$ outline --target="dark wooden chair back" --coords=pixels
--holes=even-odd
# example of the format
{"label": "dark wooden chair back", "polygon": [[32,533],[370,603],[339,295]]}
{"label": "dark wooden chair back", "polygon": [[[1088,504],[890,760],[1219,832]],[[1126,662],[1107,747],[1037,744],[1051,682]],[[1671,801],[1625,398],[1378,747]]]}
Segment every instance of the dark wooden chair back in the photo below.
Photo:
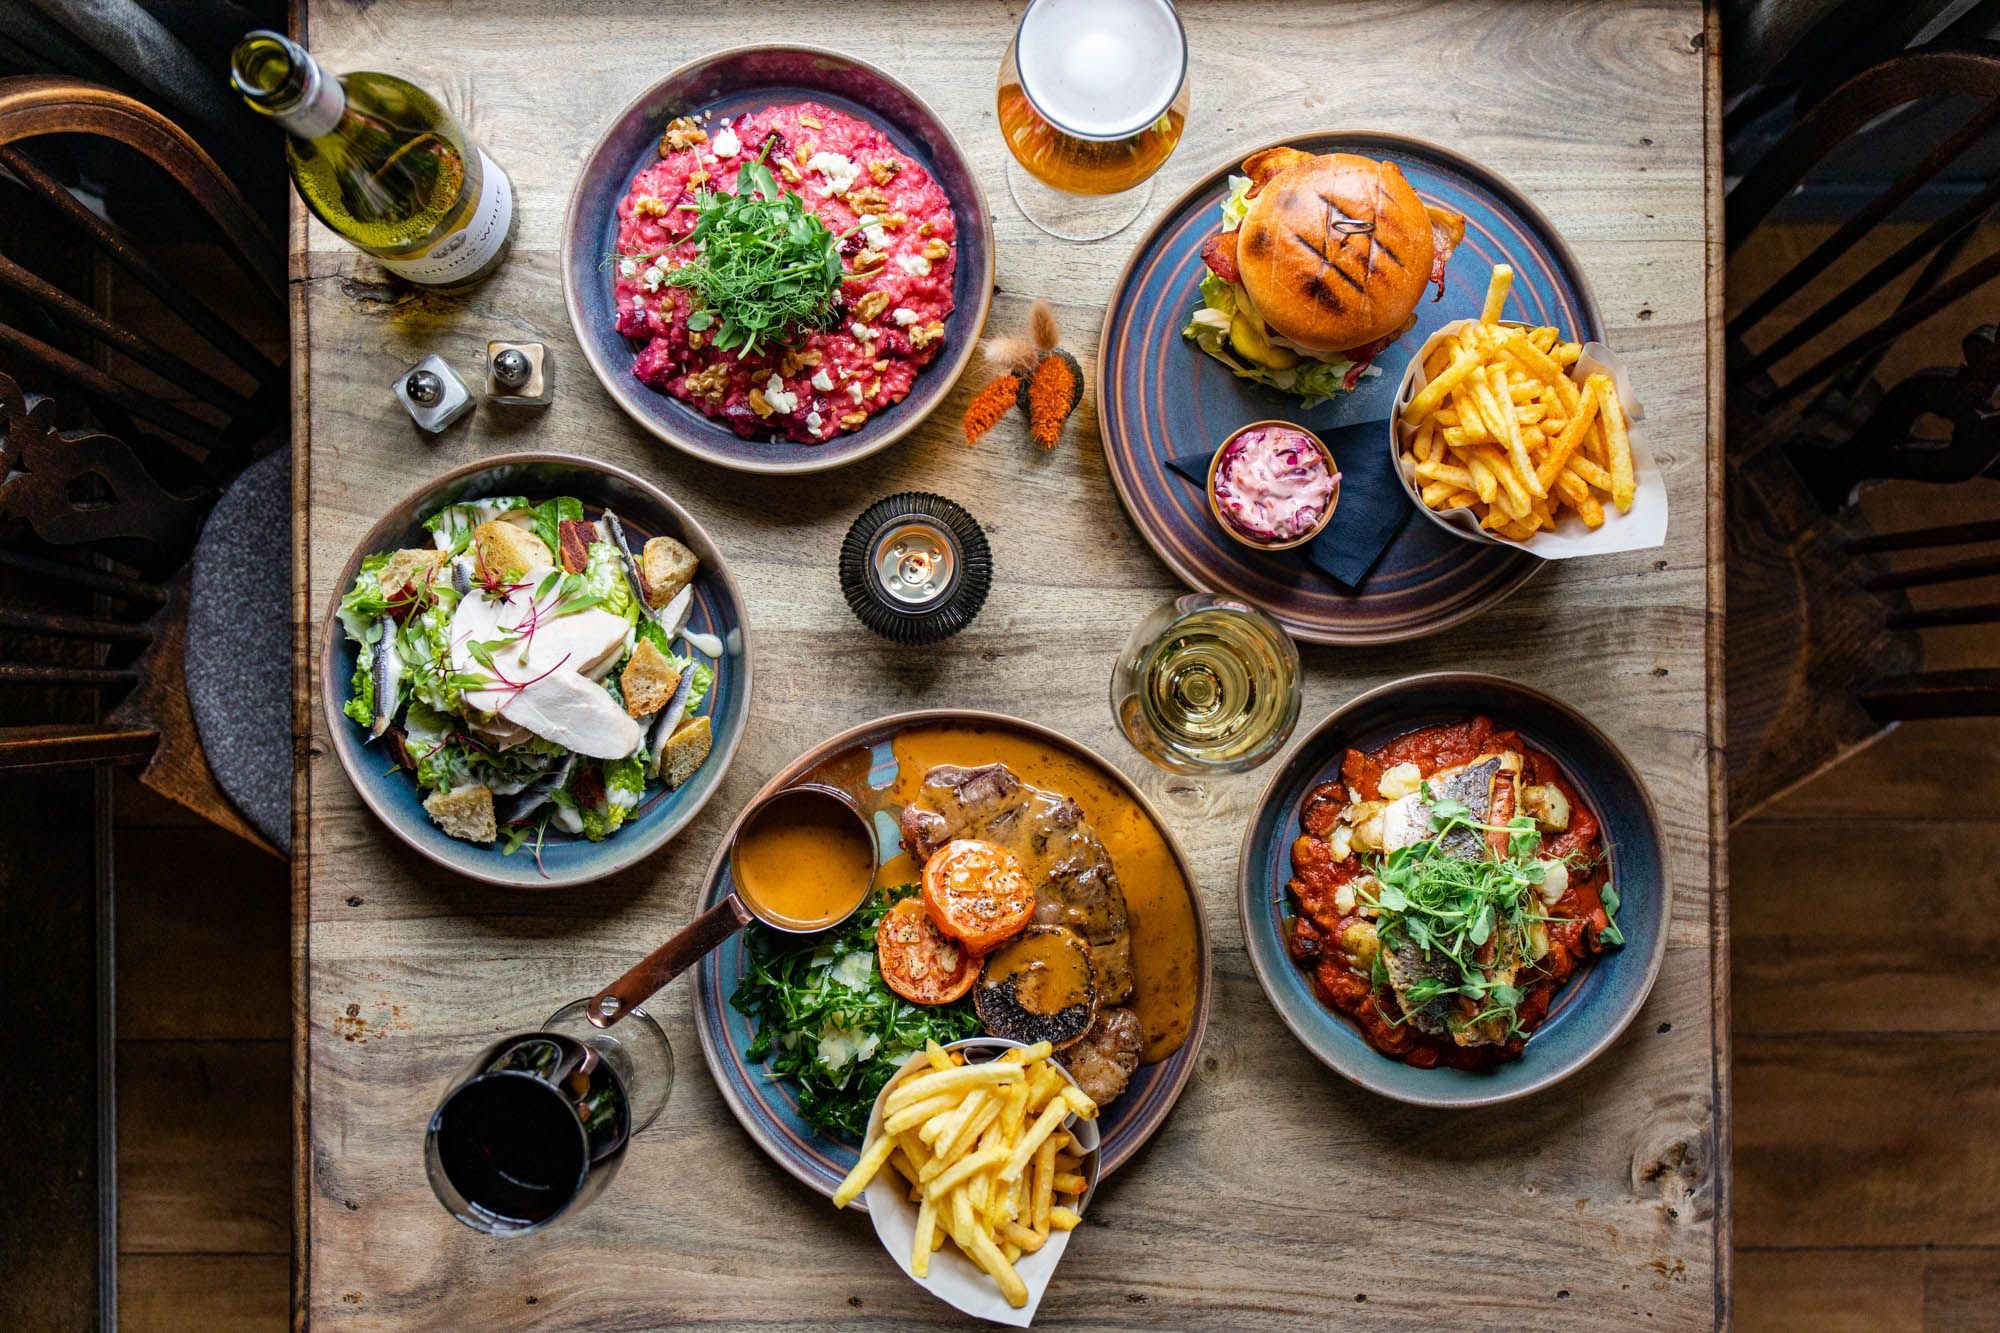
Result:
{"label": "dark wooden chair back", "polygon": [[[0,688],[15,694],[12,717],[34,716],[29,692],[65,696],[40,719],[0,727],[0,770],[147,761],[146,782],[227,827],[254,837],[214,784],[195,737],[180,673],[187,561],[212,500],[287,416],[290,384],[286,358],[258,346],[282,348],[287,299],[282,251],[272,233],[210,157],[172,121],[124,94],[68,78],[0,78],[0,167],[19,206],[81,237],[116,291],[143,291],[158,311],[142,331],[0,252],[0,355],[27,383],[0,373],[0,576],[11,589],[60,590],[68,596],[8,598],[0,610]],[[144,160],[191,203],[214,249],[234,263],[249,294],[221,309],[148,245],[79,202],[38,159],[37,142],[61,135],[115,143]],[[83,415],[100,428],[63,427]],[[53,600],[67,609],[29,609]]]}
{"label": "dark wooden chair back", "polygon": [[[1875,374],[1897,342],[1947,309],[1993,312],[1989,286],[2000,273],[2000,249],[1960,262],[2000,200],[2000,178],[1984,183],[1906,240],[1884,231],[1898,210],[1971,149],[2000,139],[2000,53],[1984,50],[1917,50],[1859,73],[1812,108],[1727,196],[1727,243],[1732,260],[1785,198],[1837,149],[1886,116],[1943,98],[1969,99],[1973,109],[1962,123],[1915,153],[1911,166],[1751,299],[1728,322],[1727,500],[1729,507],[1727,672],[1732,819],[1739,820],[1905,719],[2000,714],[2000,669],[1924,670],[1923,629],[2000,621],[2000,601],[1913,606],[1908,590],[1957,588],[2000,573],[2000,555],[1977,548],[2000,540],[2000,519],[1875,533],[1852,507],[1861,487],[1878,481],[1967,482],[2000,477],[2000,345],[1990,321],[1960,339],[1956,364],[1922,370],[1886,388]],[[1812,305],[1832,265],[1856,266],[1864,270]],[[1873,320],[1855,314],[1900,285],[1892,312]],[[1900,552],[1947,552],[1947,557],[1911,567]]]}

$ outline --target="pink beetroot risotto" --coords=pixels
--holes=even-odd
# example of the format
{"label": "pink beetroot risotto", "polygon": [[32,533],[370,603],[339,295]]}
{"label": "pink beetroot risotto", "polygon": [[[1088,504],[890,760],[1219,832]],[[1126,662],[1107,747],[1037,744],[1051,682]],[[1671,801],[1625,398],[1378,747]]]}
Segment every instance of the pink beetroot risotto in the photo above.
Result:
{"label": "pink beetroot risotto", "polygon": [[[917,375],[939,354],[952,308],[957,233],[949,199],[931,175],[873,125],[815,102],[804,102],[758,111],[730,121],[676,122],[662,141],[660,160],[640,171],[619,207],[618,253],[614,267],[618,332],[642,344],[633,369],[639,380],[727,423],[740,437],[789,439],[810,446],[856,430],[908,394]],[[797,194],[842,242],[843,279],[833,321],[784,347],[761,347],[746,358],[711,346],[703,331],[687,328],[696,295],[663,282],[664,273],[694,257],[695,196],[702,188],[734,193],[737,169],[760,153],[784,190]]]}

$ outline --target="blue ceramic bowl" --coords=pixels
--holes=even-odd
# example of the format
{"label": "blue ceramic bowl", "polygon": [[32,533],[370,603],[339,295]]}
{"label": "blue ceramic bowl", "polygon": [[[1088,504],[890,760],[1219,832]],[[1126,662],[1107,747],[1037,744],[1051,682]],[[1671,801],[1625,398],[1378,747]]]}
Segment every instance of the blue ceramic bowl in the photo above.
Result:
{"label": "blue ceramic bowl", "polygon": [[[1553,1085],[1586,1064],[1617,1038],[1645,1003],[1663,958],[1670,901],[1660,824],[1650,797],[1630,763],[1604,733],[1572,708],[1530,687],[1492,675],[1445,672],[1404,678],[1362,694],[1335,712],[1309,734],[1268,784],[1244,840],[1239,869],[1239,904],[1247,949],[1260,982],[1287,1027],[1324,1064],[1364,1088],[1413,1105],[1478,1107],[1519,1098]],[[1371,749],[1410,730],[1483,713],[1555,758],[1601,823],[1621,901],[1616,919],[1627,943],[1579,969],[1556,996],[1547,1019],[1528,1039],[1522,1058],[1487,1071],[1415,1068],[1375,1051],[1346,1017],[1324,1006],[1285,948],[1291,845],[1300,832],[1299,812],[1307,792],[1336,776],[1347,748]]]}
{"label": "blue ceramic bowl", "polygon": [[[683,65],[656,83],[616,116],[587,156],[569,201],[562,237],[562,269],[567,309],[585,356],[615,402],[647,431],[688,454],[726,467],[760,473],[809,473],[834,468],[874,454],[902,438],[944,401],[973,354],[986,318],[994,283],[994,241],[984,194],[962,150],[938,116],[909,88],[866,61],[824,49],[757,44],[718,52]],[[659,138],[673,117],[708,111],[725,118],[810,98],[878,125],[901,150],[928,169],[952,202],[959,239],[953,303],[943,352],[917,378],[909,396],[856,431],[815,447],[784,440],[744,440],[723,424],[642,383],[632,374],[637,347],[615,330],[613,278],[600,261],[617,249],[617,206],[640,169],[656,160]]]}
{"label": "blue ceramic bowl", "polygon": [[[747,724],[751,683],[751,658],[744,601],[717,546],[693,519],[656,487],[621,469],[581,458],[547,453],[522,453],[476,462],[452,471],[398,502],[363,540],[342,571],[322,626],[318,659],[322,702],[335,754],[364,802],[399,839],[447,869],[494,885],[556,889],[616,874],[669,841],[698,814],[723,781]],[[670,792],[655,786],[618,831],[599,843],[551,833],[543,848],[540,868],[528,848],[504,856],[500,848],[452,838],[437,827],[423,808],[416,783],[344,713],[357,650],[342,632],[335,611],[369,553],[432,544],[421,522],[444,506],[462,499],[493,495],[576,496],[593,517],[599,507],[612,507],[635,537],[674,536],[694,551],[700,562],[689,630],[712,634],[725,645],[713,686],[701,709],[710,716],[714,744],[709,758],[686,784]]]}

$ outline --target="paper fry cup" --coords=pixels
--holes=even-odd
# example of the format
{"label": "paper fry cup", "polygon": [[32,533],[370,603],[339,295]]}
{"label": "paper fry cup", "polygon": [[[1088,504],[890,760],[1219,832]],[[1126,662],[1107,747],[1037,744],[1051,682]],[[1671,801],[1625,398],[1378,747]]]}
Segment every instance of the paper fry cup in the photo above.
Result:
{"label": "paper fry cup", "polygon": [[[917,1278],[910,1269],[918,1206],[908,1200],[905,1178],[892,1166],[885,1164],[864,1191],[871,1221],[887,1253],[913,1281],[962,1312],[990,1322],[1019,1327],[1029,1326],[1073,1232],[1054,1230],[1038,1252],[1022,1255],[1014,1266],[1027,1289],[1027,1303],[1019,1309],[1010,1306],[992,1278],[950,1244],[931,1255],[927,1278]],[[1079,1213],[1085,1212],[1098,1182],[1100,1138],[1097,1121],[1072,1116],[1062,1125],[1078,1140],[1088,1187],[1076,1206]],[[1024,1043],[996,1037],[975,1037],[948,1044],[947,1050],[966,1050],[968,1062],[982,1063]],[[884,1100],[903,1075],[926,1061],[919,1051],[879,1094],[869,1122],[868,1140],[880,1132]]]}
{"label": "paper fry cup", "polygon": [[[1666,541],[1668,510],[1665,480],[1652,455],[1643,421],[1643,408],[1632,391],[1623,363],[1611,349],[1595,342],[1586,343],[1569,376],[1580,386],[1591,372],[1610,375],[1627,418],[1636,487],[1632,510],[1621,514],[1605,499],[1606,522],[1593,533],[1574,512],[1563,510],[1555,531],[1542,531],[1524,542],[1497,537],[1484,530],[1469,509],[1438,511],[1423,503],[1413,467],[1403,462],[1400,423],[1402,410],[1429,380],[1423,366],[1438,343],[1473,321],[1458,319],[1433,333],[1406,369],[1398,388],[1388,425],[1387,448],[1410,501],[1425,518],[1459,538],[1478,543],[1516,547],[1544,559],[1562,559],[1659,547]],[[1502,321],[1506,327],[1531,328],[1515,321]]]}

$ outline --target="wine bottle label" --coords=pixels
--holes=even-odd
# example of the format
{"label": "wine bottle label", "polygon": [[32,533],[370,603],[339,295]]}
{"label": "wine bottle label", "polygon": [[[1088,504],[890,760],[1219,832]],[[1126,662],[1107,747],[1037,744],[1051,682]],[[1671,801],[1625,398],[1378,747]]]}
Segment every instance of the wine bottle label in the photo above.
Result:
{"label": "wine bottle label", "polygon": [[411,282],[441,286],[472,276],[505,247],[512,225],[514,203],[510,182],[504,171],[482,149],[478,151],[483,183],[478,204],[463,227],[445,236],[436,246],[420,256],[391,258],[378,256],[379,262],[391,272]]}

